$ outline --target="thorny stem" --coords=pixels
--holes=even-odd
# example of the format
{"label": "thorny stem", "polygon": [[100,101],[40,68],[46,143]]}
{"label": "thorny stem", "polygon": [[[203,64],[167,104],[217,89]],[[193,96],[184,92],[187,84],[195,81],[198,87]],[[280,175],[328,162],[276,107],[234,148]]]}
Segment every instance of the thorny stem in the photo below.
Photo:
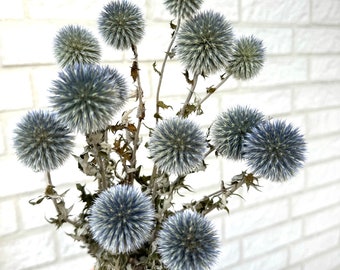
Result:
{"label": "thorny stem", "polygon": [[[155,115],[159,116],[159,102],[160,92],[164,74],[165,68],[167,61],[170,56],[172,47],[176,39],[177,34],[180,27],[181,21],[181,17],[179,16],[178,18],[176,27],[174,32],[173,33],[172,38],[170,42],[163,61],[162,65],[161,70],[159,73],[160,77],[159,78],[156,95],[156,113]],[[158,117],[156,117],[156,123],[158,123]]]}
{"label": "thorny stem", "polygon": [[191,87],[188,94],[186,99],[181,110],[180,111],[179,116],[183,117],[185,116],[185,112],[188,105],[192,97],[194,92],[197,85],[199,75],[198,74],[194,74],[194,76],[191,82]]}
{"label": "thorny stem", "polygon": [[98,163],[99,167],[99,172],[101,176],[101,179],[98,180],[98,186],[100,190],[104,190],[108,188],[108,185],[106,177],[106,169],[102,159],[100,156],[100,152],[98,146],[99,145],[94,145],[95,153],[95,157]]}

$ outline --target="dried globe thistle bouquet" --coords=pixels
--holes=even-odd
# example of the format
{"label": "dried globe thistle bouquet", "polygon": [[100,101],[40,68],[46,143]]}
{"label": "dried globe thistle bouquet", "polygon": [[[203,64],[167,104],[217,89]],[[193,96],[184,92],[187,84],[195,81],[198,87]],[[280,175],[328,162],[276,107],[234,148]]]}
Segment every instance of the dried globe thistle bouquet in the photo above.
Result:
{"label": "dried globe thistle bouquet", "polygon": [[[58,215],[48,220],[59,228],[64,224],[73,225],[73,233],[69,235],[84,245],[96,260],[95,269],[210,269],[215,263],[219,253],[219,240],[215,229],[206,215],[214,210],[227,210],[228,197],[242,186],[258,188],[258,179],[262,177],[274,181],[284,181],[294,176],[303,165],[306,148],[304,139],[299,130],[283,120],[270,119],[256,109],[238,105],[212,117],[211,127],[205,132],[195,120],[195,116],[203,113],[203,103],[212,95],[232,76],[237,79],[248,80],[257,75],[264,63],[264,48],[262,42],[253,36],[235,39],[232,27],[223,14],[213,11],[199,11],[203,0],[165,0],[164,5],[178,21],[170,24],[172,33],[170,43],[160,68],[154,62],[153,69],[158,78],[153,127],[144,124],[146,112],[141,81],[137,46],[144,34],[145,22],[140,7],[125,0],[111,1],[103,8],[98,21],[99,31],[106,43],[118,50],[132,50],[131,77],[137,91],[131,91],[125,78],[113,67],[100,64],[101,51],[100,44],[91,32],[77,24],[63,27],[56,35],[54,47],[55,56],[61,69],[49,90],[51,110],[37,110],[28,112],[15,128],[14,145],[19,160],[37,172],[45,172],[48,183],[44,195],[30,202],[37,205],[45,199],[52,200]],[[227,183],[218,179],[220,188],[214,192],[175,207],[175,195],[183,190],[191,190],[186,183],[186,176],[206,169],[205,159],[213,153],[224,158],[244,161],[248,170],[238,173]],[[68,192],[58,193],[51,180],[51,171],[61,166],[71,154],[75,157],[80,170],[85,174],[92,177],[97,184],[95,190],[89,190],[86,185],[76,184],[83,207],[81,213],[75,213],[64,203]],[[189,91],[179,110],[170,117],[163,117],[161,112],[169,107],[160,97],[166,64],[173,59],[178,59],[185,70],[183,79],[188,83]],[[200,98],[195,93],[199,79],[213,74],[222,74],[214,86],[208,87],[205,96]],[[84,135],[87,144],[81,154],[73,154],[74,138],[76,133]],[[142,144],[141,128],[147,129],[149,134],[145,144],[149,154],[144,157],[137,156]],[[137,113],[135,119],[127,105],[132,96],[136,100]],[[153,169],[148,172],[142,165],[147,158],[153,162]],[[117,114],[123,111],[121,118]]]}

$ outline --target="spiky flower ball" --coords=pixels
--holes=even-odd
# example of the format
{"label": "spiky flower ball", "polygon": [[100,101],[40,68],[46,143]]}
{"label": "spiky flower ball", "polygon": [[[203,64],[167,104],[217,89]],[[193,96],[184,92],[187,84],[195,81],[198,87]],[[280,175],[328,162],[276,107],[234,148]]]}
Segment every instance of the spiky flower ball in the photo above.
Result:
{"label": "spiky flower ball", "polygon": [[271,122],[267,121],[257,127],[253,128],[251,133],[246,134],[243,150],[244,152],[244,157],[247,161],[247,164],[255,175],[267,178],[274,181],[281,181],[286,180],[295,175],[300,167],[302,167],[305,159],[306,145],[305,141],[299,130],[284,121],[278,120]]}
{"label": "spiky flower ball", "polygon": [[91,232],[95,241],[104,249],[114,254],[133,252],[140,248],[149,238],[154,225],[154,208],[150,199],[136,187],[127,185],[116,185],[100,193],[98,197],[90,209],[89,224]]}
{"label": "spiky flower ball", "polygon": [[202,74],[207,75],[222,69],[226,66],[233,43],[233,34],[231,25],[222,14],[211,11],[206,11],[197,14],[185,22],[179,31],[177,39],[177,47],[176,52],[181,62],[185,65],[186,69],[198,75]]}
{"label": "spiky flower ball", "polygon": [[59,122],[55,114],[47,111],[37,110],[39,111],[31,111],[27,113],[17,125],[16,129],[14,131],[14,146],[18,159],[25,165],[38,172],[41,171],[51,171],[61,166],[71,153],[74,144],[73,141],[74,137],[70,134],[70,130],[66,126]]}
{"label": "spiky flower ball", "polygon": [[159,233],[158,240],[158,251],[161,256],[161,260],[165,266],[172,270],[195,270],[210,269],[214,263],[215,263],[219,253],[219,242],[216,231],[210,221],[203,216],[190,210],[184,210],[186,211],[176,213],[165,221]]}
{"label": "spiky flower ball", "polygon": [[123,107],[127,99],[127,85],[123,77],[114,69],[107,66],[103,67],[98,65],[76,65],[72,66],[67,66],[64,70],[59,73],[59,78],[53,81],[53,86],[50,90],[51,94],[50,99],[53,108],[58,112],[60,119],[64,122],[71,128],[86,134],[100,130],[105,129],[112,119],[115,114]]}
{"label": "spiky flower ball", "polygon": [[235,78],[245,80],[250,79],[257,75],[261,69],[263,65],[265,56],[265,50],[263,46],[262,41],[252,36],[248,37],[243,37],[238,40],[235,45],[229,61],[228,60],[228,65],[227,69]]}
{"label": "spiky flower ball", "polygon": [[104,38],[107,43],[117,49],[122,50],[130,48],[134,45],[138,44],[142,38],[144,34],[145,23],[143,17],[142,13],[139,7],[134,4],[124,0],[120,1],[113,1],[108,3],[104,8],[100,15],[99,20],[99,29],[101,34]]}
{"label": "spiky flower ball", "polygon": [[264,119],[264,115],[256,109],[252,109],[248,107],[237,106],[220,114],[212,126],[211,131],[212,144],[215,146],[217,152],[223,156],[237,160],[242,158],[242,148],[244,141],[244,137],[255,127],[261,123]]}
{"label": "spiky flower ball", "polygon": [[80,26],[76,25],[69,25],[62,28],[57,34],[54,41],[54,54],[58,63],[63,67],[76,64],[76,63],[85,64],[99,63],[101,55],[101,51],[99,43],[97,39],[93,36],[91,32],[84,28]]}
{"label": "spiky flower ball", "polygon": [[204,134],[198,126],[198,125],[188,119],[184,119],[176,117],[164,120],[156,126],[151,136],[148,147],[152,158],[156,166],[162,171],[171,174],[184,175],[196,169],[202,164],[207,147],[206,140]]}
{"label": "spiky flower ball", "polygon": [[164,4],[171,14],[177,17],[185,18],[193,16],[200,8],[203,2],[203,0],[164,0]]}

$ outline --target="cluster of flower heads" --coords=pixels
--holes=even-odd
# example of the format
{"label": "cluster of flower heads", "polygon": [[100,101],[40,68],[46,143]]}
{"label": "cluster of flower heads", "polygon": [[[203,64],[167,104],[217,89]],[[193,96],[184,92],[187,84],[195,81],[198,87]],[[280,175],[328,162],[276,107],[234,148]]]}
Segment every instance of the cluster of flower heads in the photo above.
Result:
{"label": "cluster of flower heads", "polygon": [[159,124],[156,127],[153,131],[148,146],[151,157],[158,168],[163,172],[170,174],[185,175],[201,166],[203,163],[204,155],[207,150],[207,146],[206,139],[203,132],[196,123],[188,119],[184,119],[177,117],[164,120]]}
{"label": "cluster of flower heads", "polygon": [[74,144],[73,142],[74,138],[70,133],[70,129],[59,121],[54,113],[47,111],[38,110],[38,111],[29,111],[21,120],[14,131],[14,146],[18,159],[24,164],[35,171],[51,171],[61,166],[70,155]]}
{"label": "cluster of flower heads", "polygon": [[60,119],[71,128],[82,133],[86,134],[100,130],[105,129],[112,119],[115,114],[124,106],[127,99],[127,85],[123,77],[114,69],[107,66],[84,64],[77,64],[72,66],[68,66],[59,73],[59,78],[53,81],[53,86],[50,90],[51,93],[50,100],[52,107],[58,114]]}
{"label": "cluster of flower heads", "polygon": [[274,181],[281,181],[286,180],[295,175],[300,167],[302,167],[305,157],[306,148],[304,139],[299,130],[286,122],[279,120],[265,120],[264,115],[256,110],[245,107],[238,106],[220,114],[211,129],[212,142],[215,147],[217,152],[223,156],[234,159],[245,159],[248,166],[255,175],[267,178]]}

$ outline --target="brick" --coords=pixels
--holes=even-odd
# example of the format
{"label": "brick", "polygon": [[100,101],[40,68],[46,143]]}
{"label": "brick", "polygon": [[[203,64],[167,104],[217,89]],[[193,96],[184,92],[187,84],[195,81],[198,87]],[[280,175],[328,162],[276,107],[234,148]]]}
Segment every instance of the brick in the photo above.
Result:
{"label": "brick", "polygon": [[0,224],[0,236],[6,235],[17,231],[18,227],[17,222],[15,203],[13,200],[8,200],[4,201],[0,201],[0,220],[2,221]]}
{"label": "brick", "polygon": [[339,253],[340,255],[340,249],[339,245],[336,247],[324,254],[310,259],[310,260],[303,264],[304,268],[302,269],[320,269],[321,265],[323,270],[335,270],[339,269],[340,265],[340,258]]}
{"label": "brick", "polygon": [[320,1],[315,0],[313,1],[312,2],[312,15],[311,13],[312,22],[316,23],[325,24],[340,24],[339,9],[340,11],[340,2],[337,0],[329,0],[320,2]]}
{"label": "brick", "polygon": [[325,108],[333,106],[340,106],[340,93],[339,89],[340,85],[339,83],[328,83],[318,84],[316,83],[312,85],[300,85],[296,86],[293,92],[293,105],[295,110],[304,110],[321,108]]}
{"label": "brick", "polygon": [[76,241],[71,237],[66,234],[66,232],[69,233],[73,233],[73,227],[67,228],[67,226],[63,226],[63,230],[59,230],[56,232],[57,236],[58,248],[60,257],[64,259],[86,254],[87,250],[86,248],[82,248],[81,246],[84,243]]}
{"label": "brick", "polygon": [[282,249],[271,253],[267,253],[264,255],[252,260],[246,262],[240,263],[236,266],[231,268],[228,268],[228,270],[259,270],[259,269],[263,270],[284,269],[286,270],[287,264],[288,253],[286,249]]}
{"label": "brick", "polygon": [[40,270],[51,270],[72,269],[76,269],[91,270],[95,264],[95,259],[89,255],[85,255],[83,256],[79,256],[68,259],[61,259],[63,260],[57,262],[52,265],[35,268],[33,269]]}
{"label": "brick", "polygon": [[270,91],[262,90],[254,90],[233,92],[227,93],[221,96],[222,110],[235,106],[239,105],[248,106],[252,108],[255,108],[267,115],[287,113],[291,111],[291,90],[288,86],[283,88],[277,88]]}
{"label": "brick", "polygon": [[239,19],[239,10],[238,1],[230,0],[216,0],[214,1],[204,1],[202,6],[202,10],[213,10],[217,12],[219,12],[225,15],[227,20],[232,21],[238,21]]}
{"label": "brick", "polygon": [[221,249],[221,253],[219,256],[217,264],[215,269],[218,270],[224,270],[231,265],[232,265],[236,263],[240,260],[240,251],[241,247],[239,241],[228,241],[223,244],[223,248]]}
{"label": "brick", "polygon": [[261,232],[257,232],[251,235],[247,236],[242,240],[243,246],[243,253],[245,258],[252,258],[268,252],[272,251],[277,248],[285,246],[298,239],[301,237],[302,229],[302,223],[299,219],[294,221],[290,221],[265,230]]}
{"label": "brick", "polygon": [[250,36],[252,35],[259,39],[263,41],[263,45],[265,48],[265,55],[275,55],[286,54],[291,53],[292,49],[293,39],[293,33],[292,29],[283,27],[263,27],[259,28],[255,27],[240,27],[236,26],[234,31],[237,39],[243,36]]}
{"label": "brick", "polygon": [[308,22],[309,14],[309,1],[305,0],[300,1],[288,0],[281,0],[277,1],[265,0],[261,1],[253,0],[243,0],[241,9],[242,15],[242,21],[248,22],[285,23],[294,23],[303,24]]}
{"label": "brick", "polygon": [[336,124],[340,118],[340,109],[329,109],[331,110],[326,110],[308,113],[307,118],[307,128],[308,136],[317,136],[329,134],[337,132],[340,132],[340,125]]}
{"label": "brick", "polygon": [[323,252],[329,250],[333,248],[338,244],[338,240],[340,233],[338,229],[331,231],[316,235],[316,236],[302,240],[290,246],[290,264],[295,264],[293,263],[301,262],[309,258],[314,257]]}
{"label": "brick", "polygon": [[320,163],[309,166],[306,168],[307,178],[306,176],[307,182],[307,187],[314,187],[327,185],[335,182],[339,180],[339,176],[335,173],[334,173],[339,167],[340,169],[340,159],[336,159],[321,163]]}
{"label": "brick", "polygon": [[339,80],[340,68],[340,57],[338,56],[324,56],[320,57],[315,57],[311,58],[310,76],[312,81],[330,81],[334,80],[335,81]]}
{"label": "brick", "polygon": [[312,163],[323,161],[330,159],[338,158],[339,154],[338,149],[340,149],[340,137],[337,135],[333,135],[331,136],[323,137],[319,139],[313,139],[307,140],[307,162]]}
{"label": "brick", "polygon": [[262,206],[258,206],[251,208],[247,208],[243,211],[231,212],[229,216],[225,219],[224,234],[227,238],[232,238],[238,236],[245,235],[257,230],[262,229],[281,222],[287,219],[289,214],[289,208],[288,201],[284,199],[284,200],[275,201]]}
{"label": "brick", "polygon": [[9,70],[3,69],[0,74],[0,83],[2,87],[0,102],[0,111],[21,109],[25,108],[29,108],[33,106],[32,99],[32,93],[30,87],[30,81],[29,74],[27,70],[17,69]]}
{"label": "brick", "polygon": [[34,234],[27,236],[23,236],[19,238],[15,239],[11,239],[7,241],[4,241],[0,247],[0,254],[1,252],[0,263],[3,269],[12,269],[23,270],[31,267],[40,265],[44,263],[51,262],[55,260],[55,250],[53,235],[51,232],[42,232]]}
{"label": "brick", "polygon": [[19,0],[13,0],[9,2],[3,1],[0,2],[0,18],[3,19],[22,19],[24,15],[23,1]]}
{"label": "brick", "polygon": [[337,28],[332,28],[320,27],[318,28],[297,28],[295,31],[294,50],[298,53],[340,53],[340,30]]}
{"label": "brick", "polygon": [[325,209],[312,214],[305,217],[304,220],[304,234],[309,235],[321,233],[321,232],[329,230],[330,228],[339,226],[340,222],[340,219],[336,218],[340,216],[340,207],[339,205],[335,205],[332,207],[328,207]]}
{"label": "brick", "polygon": [[5,154],[6,150],[5,142],[5,138],[3,128],[1,122],[0,124],[0,156]]}
{"label": "brick", "polygon": [[292,201],[292,216],[295,217],[308,214],[312,212],[319,211],[324,208],[329,207],[340,202],[340,197],[336,195],[340,193],[340,184],[334,184],[332,185],[328,185],[325,187],[312,190],[303,192],[304,193],[293,196]]}
{"label": "brick", "polygon": [[307,71],[308,69],[308,62],[306,58],[302,57],[282,57],[267,57],[267,58],[262,69],[257,76],[250,80],[241,82],[241,86],[249,87],[254,88],[252,87],[274,86],[290,84],[294,84],[299,82],[303,82],[307,81],[308,75]]}

